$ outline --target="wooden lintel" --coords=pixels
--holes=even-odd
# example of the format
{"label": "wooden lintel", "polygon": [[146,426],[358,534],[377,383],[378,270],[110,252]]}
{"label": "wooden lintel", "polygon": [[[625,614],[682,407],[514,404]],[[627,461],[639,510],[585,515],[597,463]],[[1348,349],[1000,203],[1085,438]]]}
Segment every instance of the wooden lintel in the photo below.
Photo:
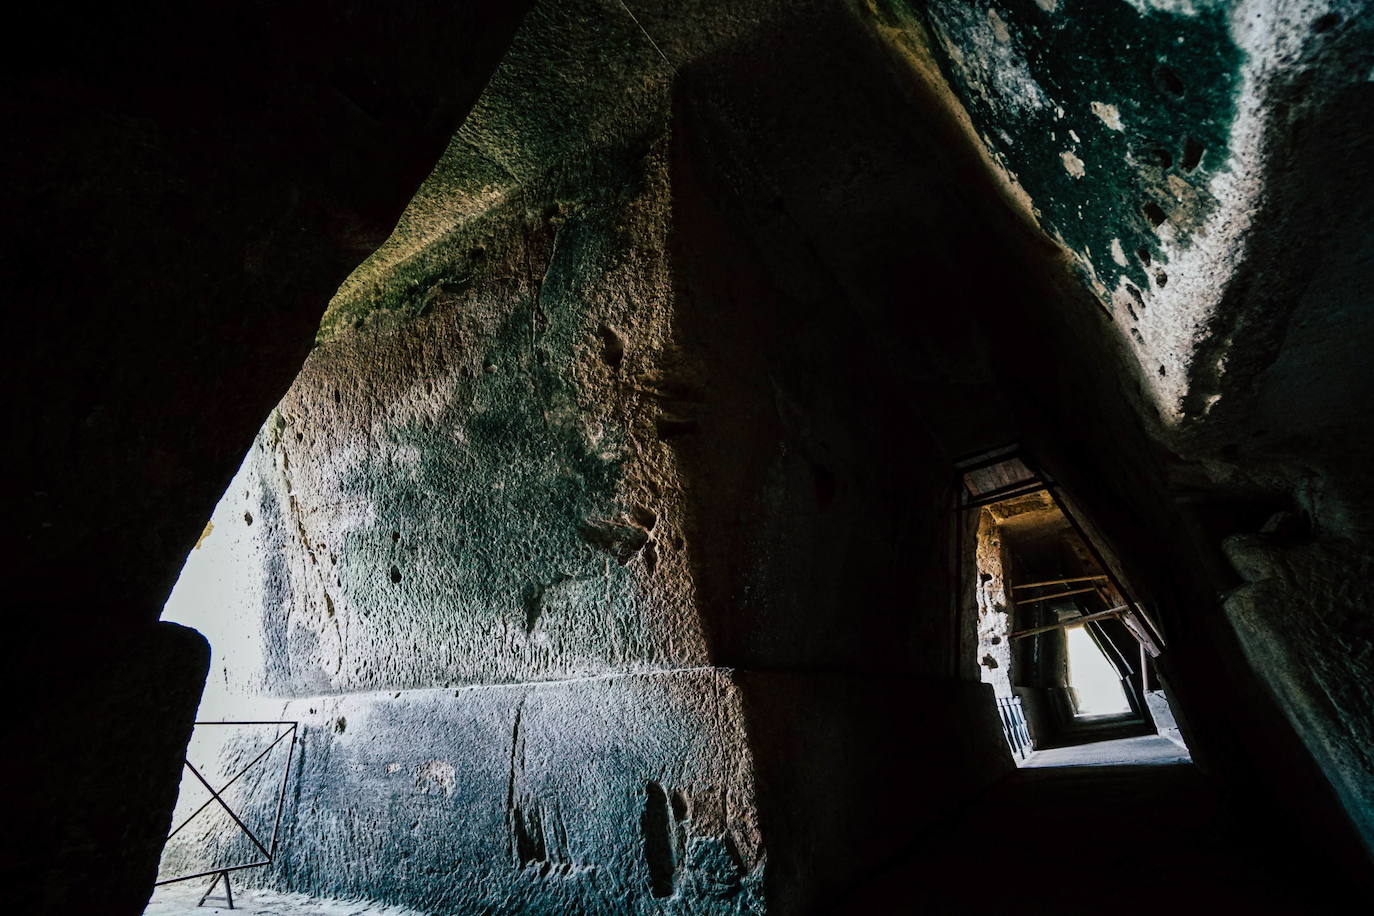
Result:
{"label": "wooden lintel", "polygon": [[1057,599],[1074,595],[1098,591],[1095,587],[1089,587],[1059,592],[1053,594],[1017,600],[1016,605],[1022,605]]}
{"label": "wooden lintel", "polygon": [[1126,605],[1117,607],[1053,624],[1010,633],[1009,638],[1016,639],[1097,620],[1107,619],[1121,616],[1123,612],[1127,610]]}
{"label": "wooden lintel", "polygon": [[1087,576],[1049,580],[1012,586],[1015,589],[1025,589],[1057,585],[1071,584],[1073,583],[1105,580],[1109,577],[1105,575],[1096,575],[1092,576]]}

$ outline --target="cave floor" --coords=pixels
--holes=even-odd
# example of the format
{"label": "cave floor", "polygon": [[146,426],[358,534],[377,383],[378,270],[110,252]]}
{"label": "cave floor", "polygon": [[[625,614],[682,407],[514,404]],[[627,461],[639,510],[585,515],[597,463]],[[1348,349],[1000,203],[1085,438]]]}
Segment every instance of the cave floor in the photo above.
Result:
{"label": "cave floor", "polygon": [[234,909],[229,909],[224,903],[222,885],[216,888],[214,896],[202,908],[196,905],[208,883],[207,879],[158,887],[143,916],[209,916],[213,914],[237,914],[241,916],[424,916],[424,914],[401,907],[387,906],[369,902],[326,899],[262,889],[234,888]]}
{"label": "cave floor", "polygon": [[[953,818],[922,831],[930,839],[824,912],[861,916],[914,913],[1005,914],[1009,912],[1123,914],[1177,912],[1284,914],[1339,912],[1342,879],[1301,851],[1301,838],[1276,838],[1274,832],[1241,826],[1222,804],[1200,770],[1191,763],[1159,761],[1144,765],[1082,765],[1081,759],[1112,755],[1122,742],[1102,742],[1046,754],[1036,766],[1018,769]],[[1175,753],[1182,749],[1161,738]]]}
{"label": "cave floor", "polygon": [[1179,745],[1156,734],[1130,738],[1110,740],[1035,751],[1020,766],[1028,768],[1133,765],[1169,765],[1191,763],[1191,755]]}

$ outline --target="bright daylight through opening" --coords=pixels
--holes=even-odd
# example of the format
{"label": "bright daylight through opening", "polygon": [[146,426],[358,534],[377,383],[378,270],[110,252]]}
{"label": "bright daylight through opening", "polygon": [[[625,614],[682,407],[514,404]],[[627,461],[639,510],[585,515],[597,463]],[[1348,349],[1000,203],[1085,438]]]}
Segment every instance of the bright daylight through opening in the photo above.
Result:
{"label": "bright daylight through opening", "polygon": [[1119,676],[1085,627],[1080,625],[1066,628],[1069,678],[1075,700],[1075,712],[1076,716],[1111,715],[1130,712],[1130,706],[1122,688]]}

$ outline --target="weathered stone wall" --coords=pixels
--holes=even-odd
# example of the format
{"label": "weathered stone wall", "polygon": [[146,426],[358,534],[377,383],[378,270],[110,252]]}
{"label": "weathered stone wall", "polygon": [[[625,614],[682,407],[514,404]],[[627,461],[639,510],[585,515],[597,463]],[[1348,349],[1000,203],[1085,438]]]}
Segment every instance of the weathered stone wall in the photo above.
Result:
{"label": "weathered stone wall", "polygon": [[[845,319],[842,289],[796,296],[760,259],[728,213],[727,164],[694,143],[696,120],[680,99],[619,111],[616,140],[504,187],[488,206],[400,254],[391,247],[342,290],[303,372],[263,429],[190,560],[167,614],[201,628],[216,650],[202,716],[301,719],[303,727],[278,866],[243,878],[334,897],[360,895],[439,912],[801,912],[839,894],[863,873],[900,854],[925,826],[1010,766],[987,687],[953,680],[947,479],[941,454],[903,398],[877,395],[906,385],[888,362],[853,360],[871,341]],[[208,821],[169,848],[166,870],[249,852]],[[437,172],[417,207],[467,206],[489,176],[469,164]],[[259,824],[271,808],[266,784],[244,783],[242,799]],[[227,737],[216,766],[226,771],[258,740]],[[529,28],[558,30],[543,10]],[[522,66],[524,37],[504,68]]]}
{"label": "weathered stone wall", "polygon": [[[226,522],[259,543],[266,576],[259,605],[243,607],[244,623],[259,617],[267,642],[258,668],[237,667],[243,688],[292,695],[414,686],[521,681],[706,663],[682,550],[681,498],[668,446],[656,433],[655,371],[671,312],[664,276],[666,175],[661,151],[598,174],[566,175],[527,193],[443,245],[447,258],[430,263],[422,284],[403,277],[414,310],[398,319],[386,313],[319,346],[258,439],[241,491],[229,494],[245,508]],[[568,216],[545,211],[561,198]]]}
{"label": "weathered stone wall", "polygon": [[[922,16],[891,3],[642,9],[663,60],[615,3],[538,6],[477,109],[387,245],[339,291],[307,366],[262,433],[190,565],[170,613],[204,629],[217,651],[206,710],[282,712],[306,722],[283,863],[258,879],[309,892],[355,894],[453,912],[476,900],[507,910],[797,912],[827,900],[1009,764],[986,685],[970,684],[972,615],[959,619],[953,576],[950,457],[1021,438],[1090,510],[1170,636],[1169,672],[1220,770],[1242,784],[1251,734],[1284,762],[1260,788],[1285,788],[1303,751],[1269,707],[1240,708],[1258,677],[1215,605],[1220,534],[1208,542],[1172,498],[1226,477],[1197,423],[1200,464],[1179,468],[1170,416],[1212,398],[1206,359],[1185,347],[1227,308],[1183,281],[1207,273],[1233,237],[1207,228],[1237,202],[1216,190],[1231,177],[1210,138],[1235,135],[1243,38],[1216,4],[1191,19],[1137,4],[1103,16],[1161,28],[1122,62],[1097,38],[1088,56],[1122,97],[1104,101],[1083,72],[1062,73],[1063,105],[1031,105],[1035,118],[993,109],[981,80],[1017,73],[996,55],[1025,43],[1030,4],[1004,4],[974,20],[947,3]],[[1144,66],[1153,92],[1172,93],[1171,71],[1145,67],[1178,33],[1209,46],[1207,91],[1147,112],[1141,74],[1117,74],[1110,66]],[[1110,241],[1150,232],[1128,209],[1183,182],[1199,206],[1189,239],[1166,230],[1121,264]],[[1191,169],[1187,132],[1145,184],[1095,168],[1193,117],[1211,134]],[[1071,118],[1077,162],[1016,140],[1043,134],[1050,120]],[[1113,211],[1100,239],[1074,227],[1079,205]],[[338,874],[361,848],[380,863],[369,879]],[[1128,323],[1144,281],[1159,320]],[[457,858],[434,831],[465,823]],[[1085,37],[1065,2],[1060,42]],[[217,607],[195,596],[196,583],[218,580]],[[1296,810],[1321,797],[1310,779],[1293,796]],[[1332,661],[1331,682],[1349,689],[1348,664]],[[1334,735],[1334,714],[1303,736]]]}
{"label": "weathered stone wall", "polygon": [[[302,740],[285,812],[280,864],[268,875],[248,873],[242,878],[325,896],[403,902],[428,912],[666,912],[743,913],[763,911],[763,855],[740,691],[729,673],[704,668],[649,675],[608,676],[530,684],[358,693],[278,703],[272,714],[302,722]],[[201,860],[249,861],[255,850],[241,835],[211,823],[170,850],[163,867],[190,873]],[[265,784],[240,791],[249,825],[271,824],[277,797],[269,775]]]}
{"label": "weathered stone wall", "polygon": [[[1009,207],[1054,244],[1041,266],[1057,258],[1076,279],[1019,318],[1004,310],[1003,344],[1008,376],[1030,386],[1018,409],[1029,419],[1026,439],[1103,524],[1135,587],[1156,603],[1171,646],[1162,663],[1190,745],[1202,762],[1309,823],[1311,837],[1348,851],[1348,827],[1331,806],[1331,788],[1363,837],[1367,865],[1370,770],[1360,746],[1370,723],[1344,697],[1368,680],[1360,655],[1349,652],[1367,628],[1359,611],[1328,616],[1326,595],[1347,595],[1347,579],[1314,557],[1328,550],[1367,563],[1371,498],[1367,351],[1372,338],[1361,288],[1367,289],[1371,169],[1360,151],[1374,54],[1367,3],[1320,0],[1239,0],[1232,2],[993,2],[979,6],[935,1],[881,5],[893,46],[933,50]],[[1221,611],[1218,596],[1239,584],[1220,547],[1230,534],[1245,542],[1280,508],[1302,516],[1280,557],[1268,548],[1239,562],[1248,587]],[[1026,348],[1030,341],[1058,367],[1043,382]],[[1244,596],[1260,590],[1283,598],[1257,605]],[[1257,752],[1272,756],[1273,768],[1250,767]]]}
{"label": "weathered stone wall", "polygon": [[983,682],[993,685],[997,697],[1010,697],[1012,693],[1011,669],[1013,656],[1010,635],[1012,628],[1014,606],[1008,592],[1002,539],[995,520],[988,510],[979,511],[976,544],[977,654]]}
{"label": "weathered stone wall", "polygon": [[[3,387],[6,616],[15,623],[0,650],[7,691],[35,691],[2,729],[7,754],[4,811],[27,824],[0,852],[8,907],[16,912],[140,914],[148,899],[204,667],[203,642],[156,623],[182,563],[265,416],[299,370],[328,300],[343,278],[382,241],[492,73],[527,3],[434,0],[397,6],[312,1],[178,3],[155,0],[132,7],[92,6],[78,12],[37,4],[10,11],[2,41],[0,107],[11,141],[0,150],[0,264],[15,348],[0,372]],[[162,683],[129,660],[165,671]]]}
{"label": "weathered stone wall", "polygon": [[1249,658],[1267,674],[1266,681],[1287,716],[1297,725],[1364,837],[1374,840],[1374,791],[1369,778],[1374,772],[1374,725],[1368,718],[1368,686],[1374,676],[1374,660],[1368,647],[1374,639],[1374,619],[1368,611],[1374,598],[1374,562],[1368,553],[1345,539],[1294,537],[1275,525],[1260,533],[1233,536],[1226,541],[1227,554],[1246,583],[1228,594],[1223,607]]}

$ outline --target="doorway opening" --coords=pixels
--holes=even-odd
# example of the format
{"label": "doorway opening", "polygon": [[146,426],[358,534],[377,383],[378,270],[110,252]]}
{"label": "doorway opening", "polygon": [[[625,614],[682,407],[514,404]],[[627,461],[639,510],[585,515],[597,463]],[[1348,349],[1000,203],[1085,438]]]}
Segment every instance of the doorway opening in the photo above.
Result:
{"label": "doorway opening", "polygon": [[1075,716],[1079,718],[1101,715],[1125,715],[1132,709],[1119,680],[1119,675],[1090,631],[1084,625],[1074,625],[1065,628],[1068,679]]}
{"label": "doorway opening", "polygon": [[1044,765],[1047,750],[1146,737],[1152,756],[1188,759],[1154,661],[1166,647],[1163,633],[1123,580],[1121,567],[1100,540],[1090,537],[1063,490],[1014,445],[958,462],[957,545],[959,588],[956,608],[961,654],[972,652],[980,679],[992,687],[1007,740],[1018,765]]}

